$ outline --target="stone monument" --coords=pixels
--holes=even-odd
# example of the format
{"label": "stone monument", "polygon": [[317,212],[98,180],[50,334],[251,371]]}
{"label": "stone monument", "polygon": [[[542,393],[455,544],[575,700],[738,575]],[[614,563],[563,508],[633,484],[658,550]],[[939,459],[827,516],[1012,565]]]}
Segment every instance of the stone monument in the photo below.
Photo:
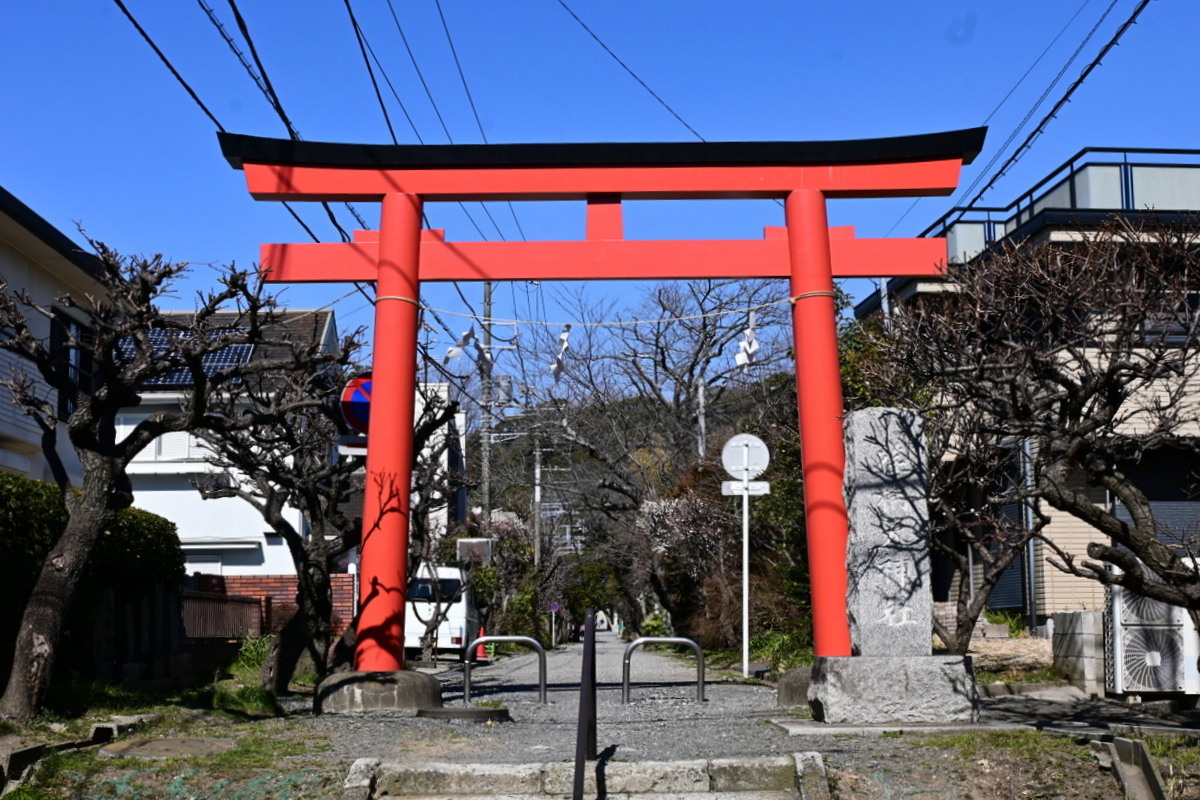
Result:
{"label": "stone monument", "polygon": [[970,656],[932,656],[932,598],[930,578],[930,527],[926,496],[928,463],[921,418],[914,410],[878,408],[855,412],[847,416],[845,492],[849,521],[847,606],[853,655],[849,657],[818,657],[814,663],[807,697],[816,720],[833,723],[877,723],[975,721],[978,717],[978,697]]}

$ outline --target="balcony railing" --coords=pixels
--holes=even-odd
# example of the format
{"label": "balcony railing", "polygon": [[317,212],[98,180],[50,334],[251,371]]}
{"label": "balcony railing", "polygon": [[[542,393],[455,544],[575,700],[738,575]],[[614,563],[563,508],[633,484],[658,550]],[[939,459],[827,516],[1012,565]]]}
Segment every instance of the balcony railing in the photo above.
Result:
{"label": "balcony railing", "polygon": [[921,236],[940,236],[947,239],[951,263],[966,261],[1002,239],[1030,231],[1046,223],[1050,212],[1066,212],[1056,215],[1058,222],[1080,221],[1112,214],[1152,210],[1160,212],[1200,212],[1200,150],[1085,148],[1006,207],[953,208],[923,232]]}

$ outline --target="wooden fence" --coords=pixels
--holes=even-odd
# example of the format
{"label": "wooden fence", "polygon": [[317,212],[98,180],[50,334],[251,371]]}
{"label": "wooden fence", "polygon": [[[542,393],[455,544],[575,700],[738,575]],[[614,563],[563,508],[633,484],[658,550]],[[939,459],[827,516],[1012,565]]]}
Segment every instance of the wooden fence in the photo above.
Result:
{"label": "wooden fence", "polygon": [[185,636],[190,639],[238,639],[250,636],[261,636],[263,632],[263,615],[259,598],[222,595],[190,591],[182,591],[181,596],[182,613]]}

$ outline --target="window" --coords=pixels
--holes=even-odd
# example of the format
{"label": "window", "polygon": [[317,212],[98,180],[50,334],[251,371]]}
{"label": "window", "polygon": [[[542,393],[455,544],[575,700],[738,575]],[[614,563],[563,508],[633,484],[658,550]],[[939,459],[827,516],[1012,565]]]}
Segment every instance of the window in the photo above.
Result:
{"label": "window", "polygon": [[[55,309],[52,316],[50,346],[61,378],[80,392],[90,393],[97,384],[91,350],[92,331],[60,309]],[[65,419],[74,409],[71,392],[59,390],[57,413],[60,419]]]}
{"label": "window", "polygon": [[458,602],[462,589],[462,582],[455,579],[439,579],[435,587],[429,578],[421,578],[413,581],[408,590],[407,599],[411,601],[438,602]]}

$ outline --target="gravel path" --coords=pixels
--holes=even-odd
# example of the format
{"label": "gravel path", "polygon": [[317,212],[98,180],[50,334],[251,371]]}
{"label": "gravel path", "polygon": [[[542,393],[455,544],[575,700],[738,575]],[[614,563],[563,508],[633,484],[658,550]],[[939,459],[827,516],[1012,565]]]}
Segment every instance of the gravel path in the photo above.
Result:
{"label": "gravel path", "polygon": [[[632,656],[632,703],[621,704],[621,670],[624,645],[612,631],[598,635],[598,752],[610,761],[675,761],[816,751],[822,753],[836,800],[879,800],[913,796],[933,800],[1037,797],[1049,800],[1104,800],[1121,796],[1111,773],[1102,771],[1078,735],[1089,729],[1136,725],[1200,726],[1200,721],[1097,700],[1051,702],[1029,695],[984,701],[984,719],[1009,729],[998,734],[971,727],[938,737],[914,730],[886,735],[857,735],[796,723],[797,736],[770,721],[784,716],[773,688],[708,676],[705,703],[696,702],[695,661],[641,649]],[[531,653],[508,657],[473,671],[473,700],[504,705],[515,721],[493,724],[418,718],[414,712],[311,716],[297,697],[289,716],[258,720],[203,713],[183,714],[153,736],[216,737],[239,742],[242,760],[226,764],[213,757],[178,761],[99,759],[81,773],[58,772],[56,797],[122,797],[131,800],[184,796],[200,800],[273,800],[293,796],[312,800],[345,800],[344,782],[354,761],[363,758],[411,763],[570,763],[574,760],[583,647],[574,645],[548,654],[548,705],[537,702],[537,657]],[[439,673],[446,708],[464,708],[462,671]],[[1172,776],[1173,785],[1197,787],[1174,796],[1180,800],[1200,800],[1199,767]],[[1013,724],[1057,729],[1068,737],[1011,731]],[[1011,656],[1029,657],[1025,647]],[[1180,752],[1191,758],[1194,745]]]}
{"label": "gravel path", "polygon": [[[743,755],[787,754],[795,751],[795,739],[765,719],[779,714],[774,688],[717,679],[706,681],[706,702],[697,704],[695,662],[640,648],[631,657],[631,703],[621,704],[622,657],[625,645],[614,632],[597,633],[597,750],[623,761],[662,761]],[[418,718],[410,713],[356,716],[323,716],[309,719],[315,733],[329,737],[338,756],[478,763],[564,762],[574,759],[583,646],[578,644],[547,654],[547,705],[537,702],[537,656],[531,652],[499,660],[496,664],[473,669],[472,702],[499,703],[508,708],[513,721],[494,725]],[[442,673],[444,704],[449,708],[464,708],[462,672]]]}

